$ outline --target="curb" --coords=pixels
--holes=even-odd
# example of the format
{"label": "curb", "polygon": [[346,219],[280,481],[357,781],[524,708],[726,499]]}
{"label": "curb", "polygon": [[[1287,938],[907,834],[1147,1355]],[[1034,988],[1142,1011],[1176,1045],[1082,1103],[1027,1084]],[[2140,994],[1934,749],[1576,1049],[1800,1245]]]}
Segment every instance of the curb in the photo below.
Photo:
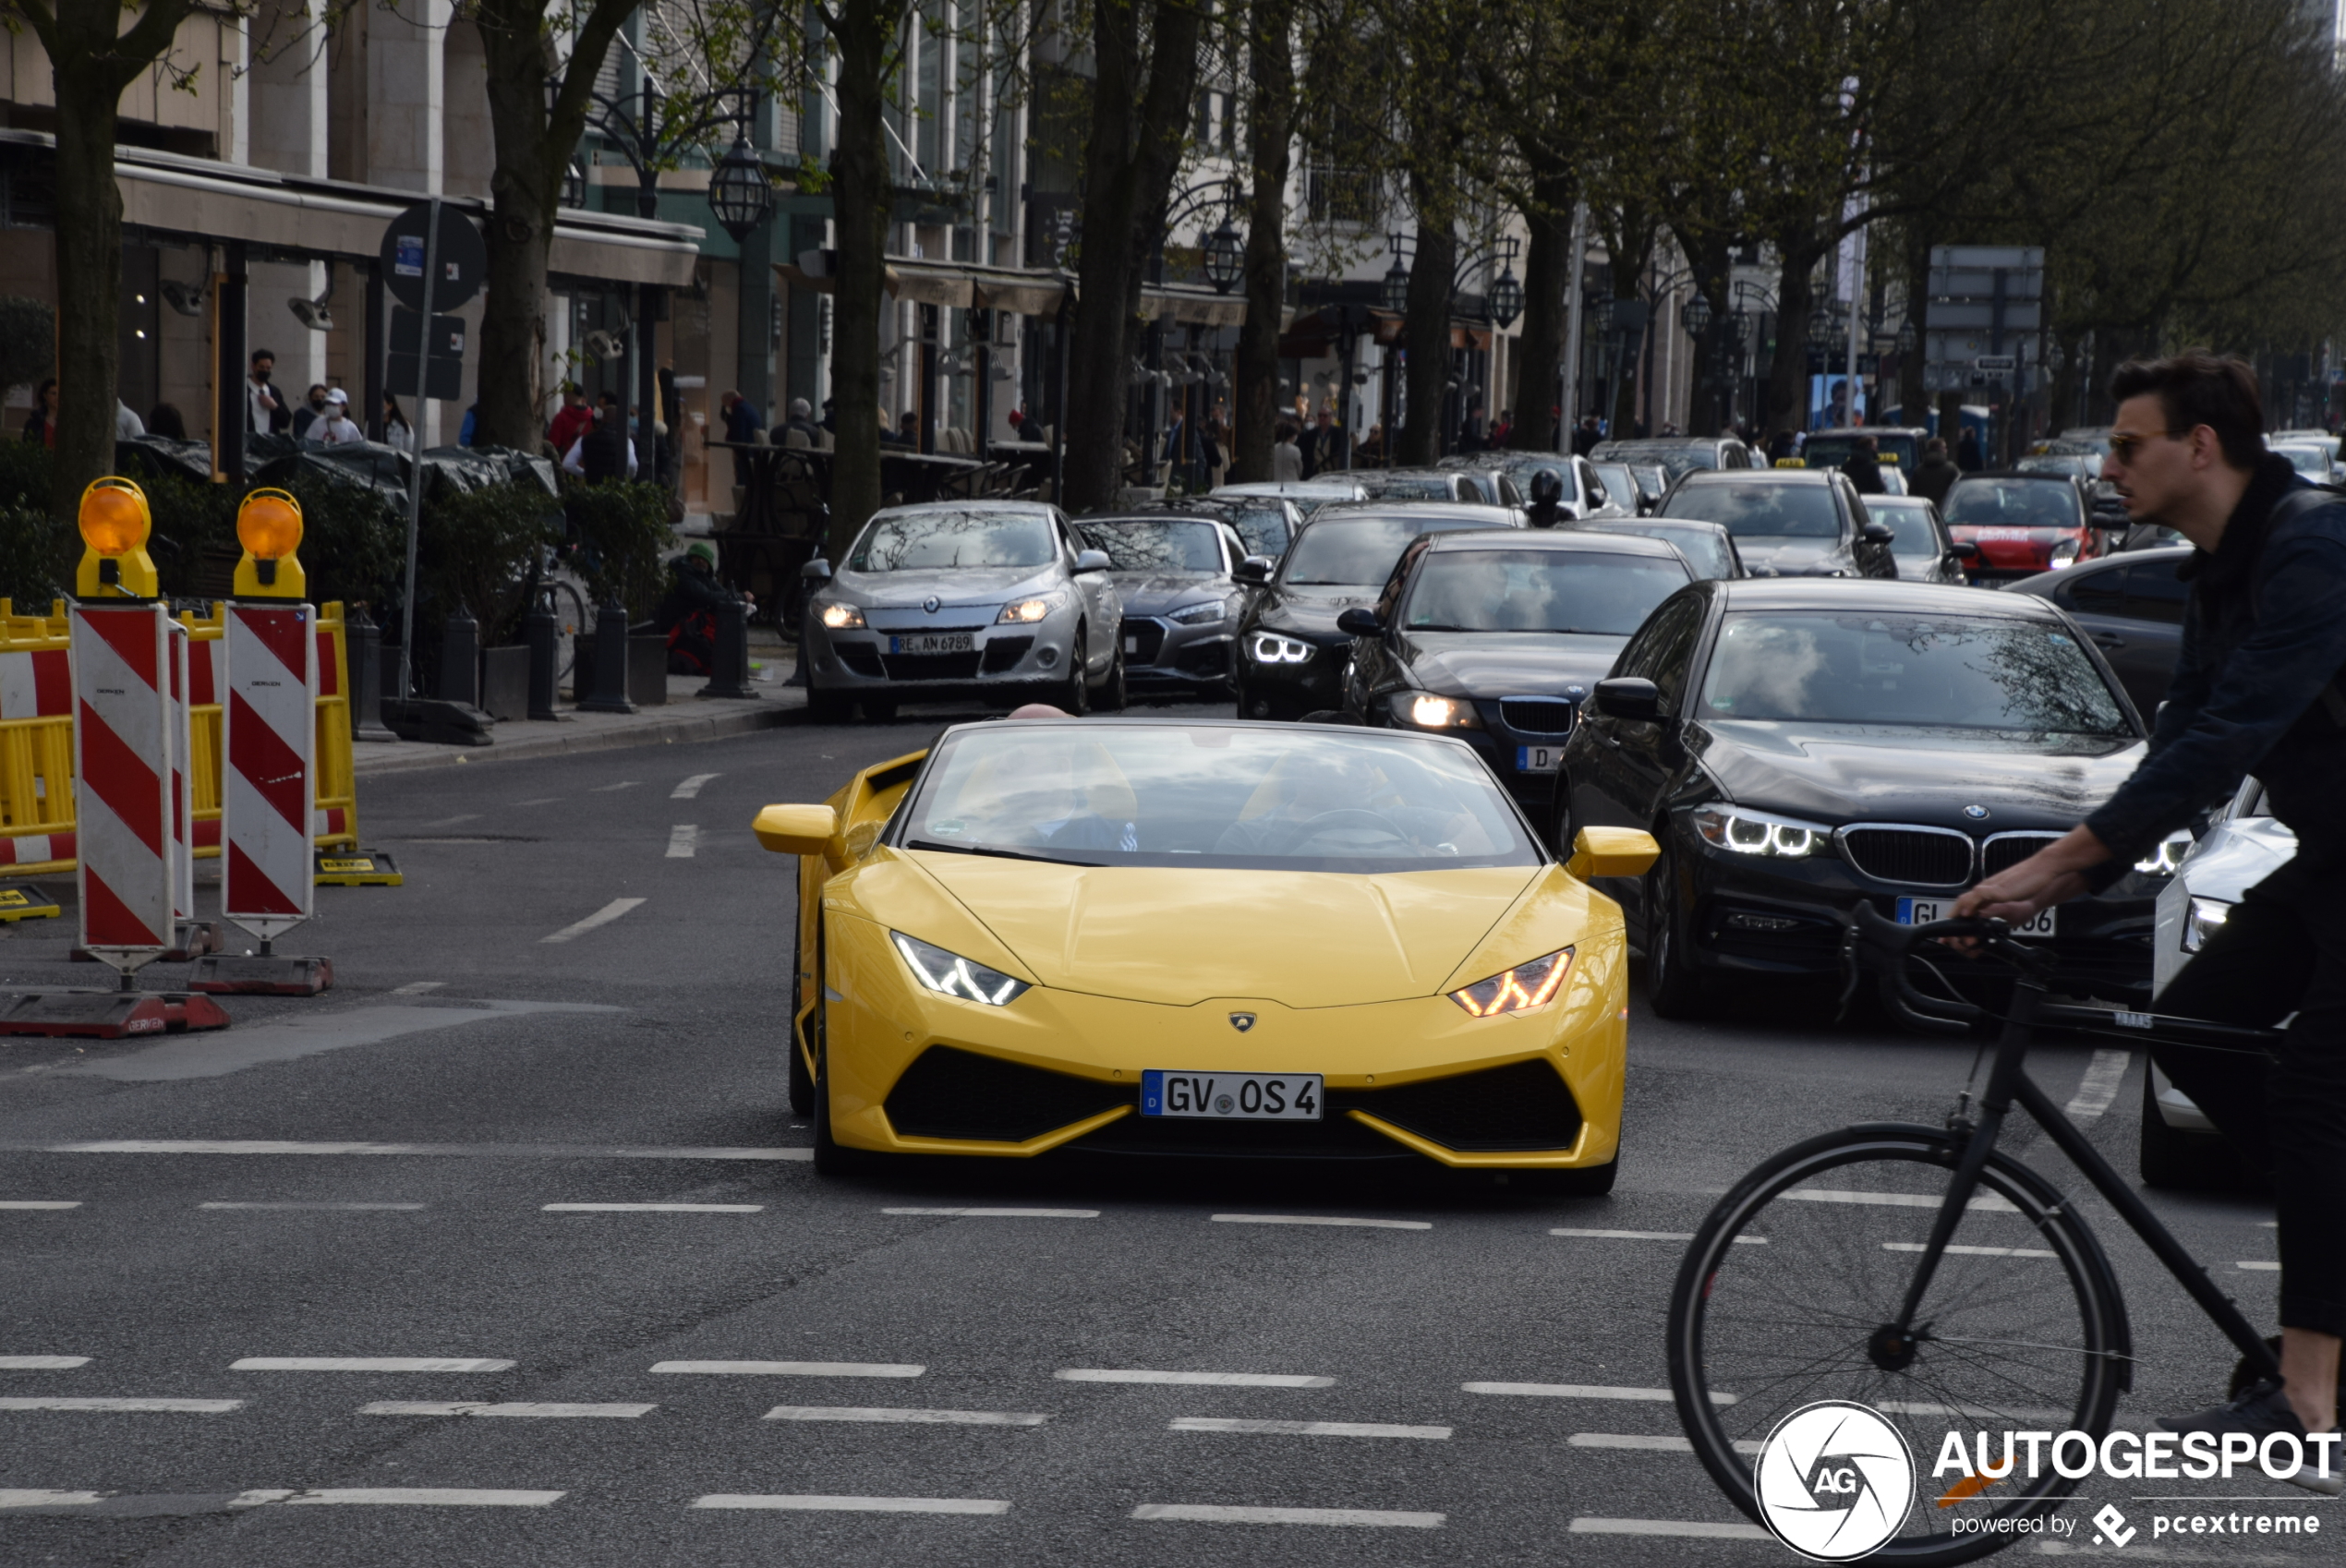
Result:
{"label": "curb", "polygon": [[663,719],[656,722],[564,734],[557,727],[540,726],[550,732],[502,739],[486,747],[459,747],[402,742],[395,747],[363,742],[354,748],[354,777],[361,779],[381,774],[413,771],[466,764],[527,759],[661,744],[701,742],[770,730],[801,721],[807,711],[802,706],[762,703],[756,708]]}

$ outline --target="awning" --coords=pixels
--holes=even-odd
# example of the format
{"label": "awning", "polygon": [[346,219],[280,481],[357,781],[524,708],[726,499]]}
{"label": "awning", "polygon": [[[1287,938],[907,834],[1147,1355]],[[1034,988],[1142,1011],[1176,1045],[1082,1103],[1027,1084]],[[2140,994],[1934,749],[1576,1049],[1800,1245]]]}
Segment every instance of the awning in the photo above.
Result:
{"label": "awning", "polygon": [[[992,308],[1025,315],[1049,315],[1057,310],[1068,285],[1054,274],[893,259],[886,262],[884,289],[901,300],[965,308]],[[794,262],[774,263],[775,274],[792,287],[820,294],[836,293],[836,279],[818,271],[808,271]]]}
{"label": "awning", "polygon": [[[260,168],[122,148],[115,162],[126,224],[212,241],[241,240],[257,247],[325,259],[371,260],[379,255],[386,225],[418,197],[413,193],[348,182],[296,178]],[[598,282],[690,286],[703,231],[692,226],[570,210],[558,219],[550,253],[549,271]],[[487,204],[476,199],[451,197],[448,203],[483,222],[489,218]]]}
{"label": "awning", "polygon": [[1176,323],[1222,327],[1243,324],[1247,312],[1247,299],[1242,296],[1227,296],[1209,290],[1198,290],[1161,285],[1143,285],[1141,310],[1143,317],[1169,320]]}
{"label": "awning", "polygon": [[975,286],[980,307],[1030,316],[1055,314],[1067,293],[1067,283],[1057,278],[1045,276],[1021,277],[1005,275],[978,278]]}

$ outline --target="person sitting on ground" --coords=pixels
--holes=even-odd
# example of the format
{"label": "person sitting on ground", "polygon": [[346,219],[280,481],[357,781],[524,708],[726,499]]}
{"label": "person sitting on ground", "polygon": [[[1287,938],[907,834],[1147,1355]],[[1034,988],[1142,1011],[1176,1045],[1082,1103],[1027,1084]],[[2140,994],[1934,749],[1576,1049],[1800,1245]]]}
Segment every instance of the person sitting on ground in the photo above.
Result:
{"label": "person sitting on ground", "polygon": [[706,676],[713,670],[718,608],[742,601],[717,578],[718,552],[707,539],[696,539],[671,564],[669,587],[659,609],[657,625],[668,641],[667,669],[671,674]]}

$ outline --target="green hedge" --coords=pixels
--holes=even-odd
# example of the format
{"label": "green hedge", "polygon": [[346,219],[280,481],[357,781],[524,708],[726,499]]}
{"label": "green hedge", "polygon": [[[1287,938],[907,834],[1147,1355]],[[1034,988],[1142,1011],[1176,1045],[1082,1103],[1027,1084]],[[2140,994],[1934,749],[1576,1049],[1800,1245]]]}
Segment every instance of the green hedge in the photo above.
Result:
{"label": "green hedge", "polygon": [[595,608],[615,591],[634,621],[653,614],[667,586],[662,554],[675,543],[669,514],[670,491],[654,482],[637,482],[573,485],[565,489],[562,503],[572,539],[577,544],[574,567],[588,582]]}

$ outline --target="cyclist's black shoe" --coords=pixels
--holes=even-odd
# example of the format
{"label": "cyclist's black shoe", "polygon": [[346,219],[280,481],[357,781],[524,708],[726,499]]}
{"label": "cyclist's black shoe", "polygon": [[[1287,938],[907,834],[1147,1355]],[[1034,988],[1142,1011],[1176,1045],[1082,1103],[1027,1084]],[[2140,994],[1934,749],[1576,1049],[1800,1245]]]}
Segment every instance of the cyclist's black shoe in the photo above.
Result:
{"label": "cyclist's black shoe", "polygon": [[2171,1432],[2248,1433],[2261,1445],[2267,1434],[2286,1433],[2298,1439],[2305,1460],[2293,1474],[2279,1478],[2310,1490],[2334,1496],[2341,1493],[2341,1465],[2346,1464],[2346,1443],[2328,1443],[2327,1475],[2323,1474],[2316,1447],[2306,1441],[2306,1430],[2279,1382],[2263,1379],[2227,1404],[2188,1416],[2159,1417],[2157,1425]]}

